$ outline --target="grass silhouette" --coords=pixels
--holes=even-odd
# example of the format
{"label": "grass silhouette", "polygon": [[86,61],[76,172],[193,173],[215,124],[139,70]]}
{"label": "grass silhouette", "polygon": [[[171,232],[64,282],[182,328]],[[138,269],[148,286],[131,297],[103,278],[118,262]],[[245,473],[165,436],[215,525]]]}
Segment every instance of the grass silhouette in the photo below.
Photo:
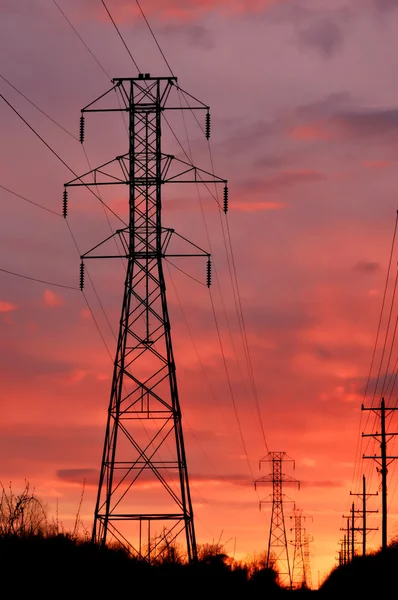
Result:
{"label": "grass silhouette", "polygon": [[228,557],[220,544],[205,544],[198,547],[198,561],[188,564],[179,548],[173,544],[154,565],[132,556],[124,549],[115,545],[100,547],[89,540],[87,535],[79,533],[78,520],[80,505],[73,532],[65,532],[56,520],[48,521],[45,510],[27,482],[25,488],[19,496],[1,486],[0,509],[0,562],[4,585],[18,598],[30,594],[44,598],[64,597],[79,598],[112,598],[120,594],[133,598],[145,596],[151,599],[161,595],[167,599],[205,598],[211,600],[227,597],[248,600],[260,598],[276,598],[288,594],[304,595],[315,594],[325,598],[335,598],[339,595],[356,597],[383,596],[395,587],[398,558],[398,540],[393,541],[385,552],[376,552],[363,557],[356,557],[350,563],[335,568],[317,591],[305,589],[287,590],[278,586],[278,573],[274,568],[267,568],[263,557],[243,563]]}

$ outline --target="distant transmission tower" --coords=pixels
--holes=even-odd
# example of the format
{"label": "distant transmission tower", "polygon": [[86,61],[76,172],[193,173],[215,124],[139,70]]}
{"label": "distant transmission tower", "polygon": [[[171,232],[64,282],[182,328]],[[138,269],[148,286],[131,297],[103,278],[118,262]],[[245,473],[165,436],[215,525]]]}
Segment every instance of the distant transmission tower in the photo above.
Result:
{"label": "distant transmission tower", "polygon": [[[74,186],[92,186],[98,191],[99,186],[118,185],[127,190],[129,212],[128,223],[81,257],[81,289],[84,283],[84,259],[105,258],[126,259],[124,293],[120,321],[92,536],[92,540],[103,546],[111,536],[136,556],[151,563],[176,542],[185,539],[188,559],[193,560],[197,555],[193,513],[183,435],[182,422],[166,295],[163,261],[167,257],[200,256],[207,258],[207,286],[211,279],[210,255],[173,230],[162,226],[162,187],[169,183],[220,183],[224,185],[224,210],[227,210],[228,192],[225,181],[161,150],[162,123],[166,111],[204,109],[206,113],[204,128],[208,140],[210,133],[210,115],[208,107],[180,88],[175,77],[152,77],[147,73],[134,78],[117,78],[112,80],[113,87],[83,109],[80,124],[81,143],[84,141],[84,112],[125,112],[128,118],[129,138],[128,152],[65,184],[64,199],[64,217],[67,213],[67,188]],[[115,247],[107,248],[113,241],[123,249],[115,254]],[[180,102],[172,103],[172,95],[180,95]]]}
{"label": "distant transmission tower", "polygon": [[304,562],[304,578],[303,582],[307,588],[312,589],[312,580],[310,560],[310,545],[313,541],[313,537],[307,533],[304,529],[304,536],[303,540],[304,542],[303,546],[304,552],[303,550]]}
{"label": "distant transmission tower", "polygon": [[267,560],[267,568],[275,565],[278,571],[280,585],[284,587],[292,587],[292,581],[284,516],[283,509],[283,502],[294,502],[287,500],[282,490],[283,483],[288,484],[297,484],[299,488],[299,481],[283,473],[282,468],[282,462],[295,462],[288,458],[285,452],[269,452],[260,462],[260,469],[263,462],[272,462],[272,473],[261,478],[255,482],[255,486],[262,484],[272,484],[273,488],[271,500],[262,500],[260,504],[272,502],[272,511],[269,538]]}
{"label": "distant transmission tower", "polygon": [[302,509],[294,508],[293,515],[289,517],[293,522],[293,526],[290,531],[294,532],[294,539],[290,542],[294,544],[294,550],[292,570],[292,588],[299,588],[306,585],[305,579],[304,562],[304,534],[305,530],[303,526],[303,520],[305,519]]}

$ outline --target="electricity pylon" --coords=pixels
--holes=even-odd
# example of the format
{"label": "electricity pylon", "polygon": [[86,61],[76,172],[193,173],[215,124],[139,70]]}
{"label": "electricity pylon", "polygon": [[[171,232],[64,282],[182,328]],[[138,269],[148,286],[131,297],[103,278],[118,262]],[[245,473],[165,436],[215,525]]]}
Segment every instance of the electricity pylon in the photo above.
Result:
{"label": "electricity pylon", "polygon": [[304,578],[303,582],[306,587],[310,589],[312,588],[312,580],[310,560],[310,543],[314,540],[313,536],[307,534],[304,529],[304,542],[303,546],[304,566]]}
{"label": "electricity pylon", "polygon": [[292,588],[308,587],[307,578],[308,565],[305,561],[304,555],[306,540],[310,536],[306,535],[306,530],[303,525],[306,519],[303,513],[302,509],[294,508],[293,513],[290,518],[293,522],[294,526],[290,528],[290,532],[294,532],[294,539],[290,541],[294,546],[293,562],[292,567]]}
{"label": "electricity pylon", "polygon": [[[162,187],[170,183],[222,183],[224,187],[224,210],[227,210],[228,191],[226,181],[162,151],[162,123],[168,110],[206,110],[204,131],[208,139],[210,134],[210,115],[208,107],[180,88],[175,77],[153,77],[141,73],[137,77],[112,79],[113,87],[83,109],[80,124],[81,143],[84,141],[84,114],[91,112],[121,112],[128,115],[129,151],[64,185],[64,217],[67,213],[67,188],[74,186],[93,186],[98,192],[99,186],[118,185],[128,190],[128,223],[82,256],[81,285],[83,289],[86,259],[103,258],[126,259],[125,283],[102,459],[92,535],[92,541],[104,546],[110,536],[137,557],[151,563],[185,537],[188,560],[197,559],[196,542],[175,364],[173,352],[163,267],[164,259],[169,257],[200,256],[207,258],[207,285],[210,286],[211,270],[210,255],[172,229],[162,226]],[[119,243],[120,252],[106,247],[113,242]],[[177,94],[180,100],[173,104],[170,99]]]}
{"label": "electricity pylon", "polygon": [[266,457],[260,460],[260,469],[263,462],[272,462],[272,473],[261,478],[255,481],[255,488],[259,484],[272,484],[273,488],[271,500],[260,500],[260,510],[262,504],[272,502],[272,509],[267,558],[267,567],[277,566],[280,586],[292,588],[292,581],[284,516],[283,509],[284,502],[294,502],[286,498],[282,490],[283,484],[297,484],[299,488],[299,481],[287,475],[282,472],[282,462],[295,462],[288,458],[285,452],[269,452]]}

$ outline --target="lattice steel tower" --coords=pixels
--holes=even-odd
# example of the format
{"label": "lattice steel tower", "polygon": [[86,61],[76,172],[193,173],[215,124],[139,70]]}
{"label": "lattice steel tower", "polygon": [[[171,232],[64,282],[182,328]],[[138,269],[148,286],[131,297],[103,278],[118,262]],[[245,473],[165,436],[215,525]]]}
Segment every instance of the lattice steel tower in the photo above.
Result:
{"label": "lattice steel tower", "polygon": [[[174,77],[152,77],[146,73],[134,78],[117,78],[112,80],[113,87],[83,109],[80,124],[81,141],[84,141],[84,112],[126,112],[129,122],[129,151],[64,185],[64,217],[67,213],[67,187],[89,185],[96,196],[100,185],[118,185],[128,189],[129,220],[127,224],[81,257],[81,288],[84,282],[84,259],[95,258],[126,258],[124,293],[114,367],[92,536],[92,540],[102,545],[112,538],[127,547],[132,554],[152,563],[175,542],[185,540],[188,560],[196,559],[196,540],[180,408],[162,261],[169,256],[201,256],[207,258],[207,285],[210,285],[211,273],[210,255],[173,230],[162,226],[162,188],[165,183],[222,183],[224,187],[224,210],[227,211],[228,193],[226,181],[169,154],[164,154],[161,147],[163,114],[169,110],[205,110],[204,131],[208,139],[210,134],[210,116],[208,107],[181,89]],[[123,250],[111,253],[105,247],[115,240]],[[109,103],[110,96],[117,100],[115,90],[119,97],[118,103]],[[151,489],[151,500],[142,492]],[[172,103],[173,95],[179,101]]]}
{"label": "lattice steel tower", "polygon": [[304,566],[304,551],[303,547],[304,543],[303,535],[305,531],[303,524],[303,513],[302,509],[295,508],[291,517],[295,525],[289,530],[294,532],[294,540],[290,542],[294,544],[294,549],[292,569],[292,588],[299,588],[306,585]]}
{"label": "lattice steel tower", "polygon": [[282,462],[295,462],[288,458],[285,452],[269,452],[266,457],[260,461],[260,469],[263,462],[272,462],[272,473],[261,478],[255,482],[255,487],[260,484],[272,484],[273,488],[271,500],[260,500],[260,509],[262,504],[272,502],[272,509],[269,538],[267,560],[267,567],[275,566],[278,570],[280,586],[292,588],[292,582],[285,522],[284,518],[283,507],[284,502],[294,502],[286,498],[282,490],[284,484],[297,484],[299,488],[299,481],[283,473],[282,468]]}
{"label": "lattice steel tower", "polygon": [[304,525],[304,523],[307,517],[303,515],[302,509],[295,508],[292,515],[290,517],[294,524],[290,531],[294,531],[294,538],[291,542],[294,546],[294,550],[292,570],[292,588],[311,587],[308,578],[308,572],[310,575],[309,551],[308,547],[309,545],[310,537],[306,532]]}
{"label": "lattice steel tower", "polygon": [[303,551],[304,559],[304,583],[307,588],[312,589],[312,580],[310,560],[310,543],[312,543],[314,539],[311,535],[307,534],[304,529],[304,553]]}

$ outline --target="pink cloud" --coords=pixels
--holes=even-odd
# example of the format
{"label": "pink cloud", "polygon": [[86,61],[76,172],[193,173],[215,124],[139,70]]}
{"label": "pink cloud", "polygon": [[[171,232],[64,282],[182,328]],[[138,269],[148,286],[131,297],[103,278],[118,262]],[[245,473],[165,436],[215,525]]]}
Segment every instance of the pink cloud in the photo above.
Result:
{"label": "pink cloud", "polygon": [[[246,14],[262,12],[276,4],[286,2],[286,0],[174,0],[170,1],[166,0],[152,0],[146,3],[142,7],[147,17],[154,17],[164,21],[190,21],[212,12],[219,12],[223,14],[234,15]],[[114,19],[119,23],[130,22],[142,18],[139,8],[128,0],[117,0],[109,9]],[[96,6],[95,10],[98,20],[104,21],[108,21],[109,18],[104,9],[98,10]],[[92,8],[87,7],[83,13],[83,18],[92,18]]]}
{"label": "pink cloud", "polygon": [[235,202],[231,204],[230,209],[241,212],[256,212],[274,210],[278,210],[284,208],[285,204],[281,202]]}
{"label": "pink cloud", "polygon": [[367,169],[371,169],[375,170],[384,169],[389,167],[392,165],[392,161],[388,160],[364,160],[362,164]]}
{"label": "pink cloud", "polygon": [[0,312],[6,313],[17,309],[17,306],[11,303],[4,301],[0,301]]}
{"label": "pink cloud", "polygon": [[67,374],[66,379],[67,383],[80,383],[88,374],[88,372],[84,370],[79,369],[75,369]]}
{"label": "pink cloud", "polygon": [[61,295],[54,292],[46,289],[44,292],[43,296],[44,304],[47,306],[54,307],[58,307],[63,305],[64,301]]}

